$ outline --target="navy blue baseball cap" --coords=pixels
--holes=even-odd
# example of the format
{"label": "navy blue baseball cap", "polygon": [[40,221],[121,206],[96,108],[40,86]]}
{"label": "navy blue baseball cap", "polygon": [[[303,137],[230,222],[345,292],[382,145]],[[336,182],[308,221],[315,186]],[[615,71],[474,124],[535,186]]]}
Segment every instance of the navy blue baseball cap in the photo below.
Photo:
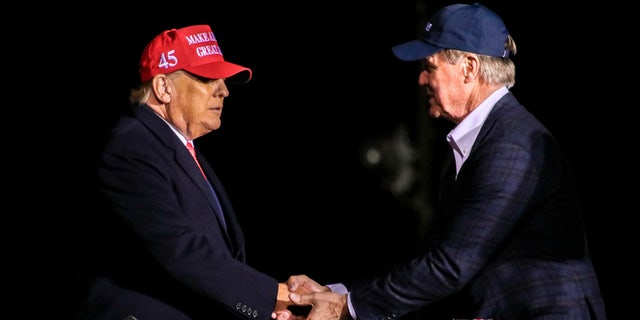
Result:
{"label": "navy blue baseball cap", "polygon": [[481,4],[475,3],[473,4],[453,4],[440,9],[429,19],[420,39],[411,41],[392,47],[392,51],[397,58],[404,61],[415,61],[429,56],[443,49],[453,49],[496,57],[509,57],[509,52],[505,47],[509,33],[500,17]]}

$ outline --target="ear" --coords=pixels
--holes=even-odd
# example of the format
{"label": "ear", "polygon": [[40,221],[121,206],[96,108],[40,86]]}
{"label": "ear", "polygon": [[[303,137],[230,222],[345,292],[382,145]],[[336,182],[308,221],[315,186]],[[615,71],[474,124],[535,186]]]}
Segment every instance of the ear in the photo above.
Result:
{"label": "ear", "polygon": [[465,82],[467,82],[474,78],[479,74],[480,62],[476,54],[469,54],[465,56],[463,66],[462,65],[463,70],[463,74],[465,78]]}
{"label": "ear", "polygon": [[157,100],[163,103],[167,103],[171,101],[172,89],[170,85],[170,80],[165,74],[161,74],[153,77],[152,82],[152,86],[153,92]]}

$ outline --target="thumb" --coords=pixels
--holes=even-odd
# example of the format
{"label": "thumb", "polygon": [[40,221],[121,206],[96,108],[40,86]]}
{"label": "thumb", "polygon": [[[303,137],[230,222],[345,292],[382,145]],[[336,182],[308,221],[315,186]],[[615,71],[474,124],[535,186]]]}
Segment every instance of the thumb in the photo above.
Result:
{"label": "thumb", "polygon": [[296,304],[297,305],[306,305],[311,304],[307,301],[310,299],[309,295],[303,295],[295,293],[290,293],[289,296],[290,300]]}

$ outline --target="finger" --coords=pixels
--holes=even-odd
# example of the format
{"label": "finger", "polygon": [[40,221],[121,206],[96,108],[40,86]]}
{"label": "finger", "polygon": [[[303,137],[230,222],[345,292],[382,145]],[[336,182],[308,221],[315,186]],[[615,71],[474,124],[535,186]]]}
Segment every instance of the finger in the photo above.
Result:
{"label": "finger", "polygon": [[297,305],[312,305],[313,298],[313,294],[300,294],[292,293],[289,295],[289,299]]}
{"label": "finger", "polygon": [[289,291],[293,291],[297,290],[297,289],[299,285],[298,281],[296,277],[297,276],[291,276],[287,282],[288,288]]}
{"label": "finger", "polygon": [[285,320],[290,319],[288,318],[292,315],[289,313],[283,313],[279,314],[276,320]]}
{"label": "finger", "polygon": [[309,279],[302,284],[302,288],[306,289],[308,293],[309,292],[319,292],[323,291],[323,286],[320,285],[316,282]]}
{"label": "finger", "polygon": [[271,316],[272,319],[279,320],[287,320],[290,318],[291,314],[290,312],[273,312]]}
{"label": "finger", "polygon": [[301,298],[299,294],[294,293],[290,293],[289,295],[289,299],[297,305],[300,305],[301,303]]}

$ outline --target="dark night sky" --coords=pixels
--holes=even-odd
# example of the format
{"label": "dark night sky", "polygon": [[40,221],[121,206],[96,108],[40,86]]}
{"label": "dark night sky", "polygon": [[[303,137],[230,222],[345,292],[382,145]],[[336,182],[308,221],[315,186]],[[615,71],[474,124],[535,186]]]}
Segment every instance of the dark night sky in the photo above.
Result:
{"label": "dark night sky", "polygon": [[[339,281],[378,271],[407,256],[416,232],[415,204],[406,204],[416,198],[416,194],[396,196],[387,187],[399,169],[363,166],[366,146],[382,144],[403,128],[409,145],[427,162],[437,157],[445,126],[429,118],[417,87],[417,64],[398,61],[391,55],[391,46],[414,38],[428,16],[450,1],[395,1],[354,2],[348,5],[338,1],[306,2],[296,5],[265,2],[249,5],[244,2],[188,5],[181,8],[151,5],[143,10],[99,5],[59,24],[87,26],[82,35],[69,32],[65,27],[54,30],[58,36],[73,43],[72,50],[64,54],[77,60],[78,69],[72,69],[79,82],[71,86],[82,96],[71,104],[73,134],[82,135],[82,147],[71,162],[74,209],[83,211],[83,164],[95,138],[101,134],[120,111],[127,107],[129,90],[137,84],[137,63],[144,45],[162,30],[196,24],[210,24],[227,60],[253,68],[254,78],[247,84],[230,86],[220,129],[196,141],[216,169],[230,195],[245,231],[250,264],[283,280],[290,274],[305,273],[323,282]],[[613,289],[622,259],[609,248],[625,218],[615,171],[613,137],[598,111],[605,102],[597,88],[594,72],[603,72],[598,64],[591,49],[593,36],[589,29],[595,17],[604,15],[602,8],[584,9],[580,15],[549,2],[481,1],[502,17],[518,45],[516,86],[512,89],[518,98],[554,132],[572,160],[584,200],[591,248],[611,318],[619,318],[625,300]],[[422,175],[431,168],[422,165]]]}

